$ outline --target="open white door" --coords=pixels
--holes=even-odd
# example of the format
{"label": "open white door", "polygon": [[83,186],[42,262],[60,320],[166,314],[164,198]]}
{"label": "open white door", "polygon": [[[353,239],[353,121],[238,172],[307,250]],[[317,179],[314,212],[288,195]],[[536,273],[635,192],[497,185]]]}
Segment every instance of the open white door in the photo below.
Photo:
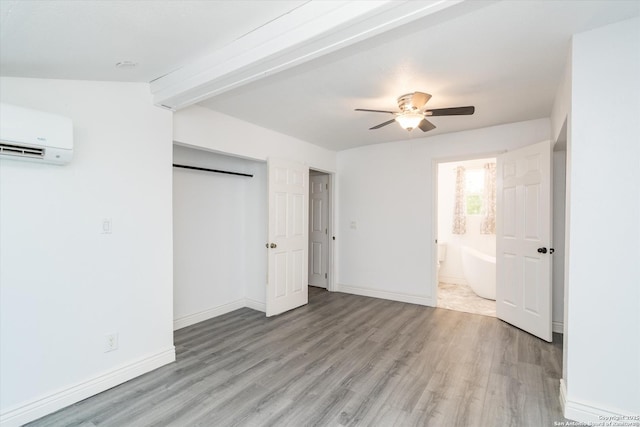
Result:
{"label": "open white door", "polygon": [[268,236],[268,276],[266,306],[266,316],[272,316],[308,303],[308,201],[308,168],[301,164],[286,160],[270,158],[268,162],[268,197],[269,203]]}
{"label": "open white door", "polygon": [[497,182],[496,279],[496,305],[497,317],[513,325],[547,341],[552,341],[551,297],[552,293],[551,285],[552,267],[550,246],[551,242],[551,145],[549,140],[503,154],[497,158]]}

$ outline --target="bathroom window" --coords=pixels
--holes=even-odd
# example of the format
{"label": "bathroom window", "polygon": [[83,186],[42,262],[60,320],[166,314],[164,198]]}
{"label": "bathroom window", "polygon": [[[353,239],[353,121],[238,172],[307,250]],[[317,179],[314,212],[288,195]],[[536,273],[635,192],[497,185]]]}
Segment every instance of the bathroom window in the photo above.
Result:
{"label": "bathroom window", "polygon": [[474,169],[472,170],[467,170],[465,176],[465,209],[467,215],[480,215],[482,212],[482,205],[484,185],[484,173],[482,169]]}

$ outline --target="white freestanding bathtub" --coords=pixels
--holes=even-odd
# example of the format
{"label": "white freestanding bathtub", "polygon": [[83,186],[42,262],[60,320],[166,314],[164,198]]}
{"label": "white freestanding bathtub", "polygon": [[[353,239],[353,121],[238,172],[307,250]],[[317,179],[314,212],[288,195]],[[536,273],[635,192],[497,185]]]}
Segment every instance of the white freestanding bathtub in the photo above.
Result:
{"label": "white freestanding bathtub", "polygon": [[465,278],[472,289],[478,296],[488,299],[495,300],[496,294],[496,257],[488,255],[466,246],[462,246],[461,250],[463,270]]}

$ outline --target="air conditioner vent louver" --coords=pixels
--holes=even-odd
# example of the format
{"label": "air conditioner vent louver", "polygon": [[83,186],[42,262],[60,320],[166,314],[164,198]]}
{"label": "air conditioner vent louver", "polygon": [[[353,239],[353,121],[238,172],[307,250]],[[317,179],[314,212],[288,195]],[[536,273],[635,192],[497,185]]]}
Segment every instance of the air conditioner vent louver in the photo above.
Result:
{"label": "air conditioner vent louver", "polygon": [[32,158],[43,158],[45,153],[45,148],[37,148],[19,145],[8,144],[3,142],[4,143],[0,143],[0,154]]}

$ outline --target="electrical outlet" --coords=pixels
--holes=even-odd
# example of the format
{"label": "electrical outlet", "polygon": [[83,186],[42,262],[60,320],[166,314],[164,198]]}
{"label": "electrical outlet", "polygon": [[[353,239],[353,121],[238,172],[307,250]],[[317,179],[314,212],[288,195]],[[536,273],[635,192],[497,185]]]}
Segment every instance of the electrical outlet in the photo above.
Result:
{"label": "electrical outlet", "polygon": [[104,353],[113,351],[118,349],[118,334],[116,333],[111,333],[113,334],[109,334],[105,335],[104,349]]}

